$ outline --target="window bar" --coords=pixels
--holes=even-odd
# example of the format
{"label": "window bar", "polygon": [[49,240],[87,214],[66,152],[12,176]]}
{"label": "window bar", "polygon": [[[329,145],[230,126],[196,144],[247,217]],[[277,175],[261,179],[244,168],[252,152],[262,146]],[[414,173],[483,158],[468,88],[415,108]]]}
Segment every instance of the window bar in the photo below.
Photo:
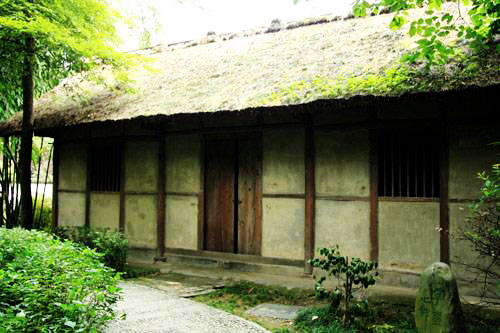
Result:
{"label": "window bar", "polygon": [[410,169],[409,154],[410,156],[409,149],[410,135],[407,131],[405,140],[407,148],[406,151],[406,179],[407,197],[410,197],[410,177],[409,172],[410,174]]}
{"label": "window bar", "polygon": [[427,197],[426,188],[426,144],[426,133],[425,131],[421,134],[423,135],[422,146],[422,153],[423,179],[423,197]]}
{"label": "window bar", "polygon": [[430,145],[430,154],[431,172],[431,197],[434,197],[434,175],[435,171],[434,162],[434,149],[433,145]]}
{"label": "window bar", "polygon": [[391,147],[391,197],[394,197],[394,157],[394,133],[391,133],[390,143]]}
{"label": "window bar", "polygon": [[387,173],[387,162],[386,164],[387,158],[387,135],[384,133],[382,133],[381,136],[383,143],[382,149],[383,153],[383,184],[383,196],[387,196],[387,190],[386,192],[387,185],[387,181],[386,177]]}
{"label": "window bar", "polygon": [[415,163],[414,172],[415,178],[415,182],[414,197],[418,197],[418,145],[416,139],[414,135],[414,147]]}
{"label": "window bar", "polygon": [[402,132],[399,132],[397,136],[398,136],[398,147],[399,153],[398,151],[399,163],[398,162],[399,169],[399,187],[398,196],[401,197],[402,197],[402,154],[401,139],[402,141]]}

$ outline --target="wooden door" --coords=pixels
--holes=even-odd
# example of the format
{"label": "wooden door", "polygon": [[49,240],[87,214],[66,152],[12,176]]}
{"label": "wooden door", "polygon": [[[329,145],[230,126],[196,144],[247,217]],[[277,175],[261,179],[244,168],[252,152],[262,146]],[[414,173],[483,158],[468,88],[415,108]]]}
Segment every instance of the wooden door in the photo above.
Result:
{"label": "wooden door", "polygon": [[260,133],[248,133],[250,134],[240,135],[238,141],[238,177],[237,181],[238,187],[238,204],[237,208],[238,228],[238,253],[245,254],[260,255],[261,241],[261,214],[262,210],[261,187],[262,150],[261,137]]}
{"label": "wooden door", "polygon": [[205,250],[211,251],[228,252],[234,253],[236,249],[235,244],[235,192],[236,170],[236,142],[232,139],[217,138],[206,140],[205,151],[205,231],[205,239],[204,243]]}
{"label": "wooden door", "polygon": [[226,252],[256,255],[260,255],[261,241],[262,192],[261,187],[262,152],[261,134],[253,133],[221,137],[208,138],[205,142],[205,213],[204,236],[204,249],[210,251]]}

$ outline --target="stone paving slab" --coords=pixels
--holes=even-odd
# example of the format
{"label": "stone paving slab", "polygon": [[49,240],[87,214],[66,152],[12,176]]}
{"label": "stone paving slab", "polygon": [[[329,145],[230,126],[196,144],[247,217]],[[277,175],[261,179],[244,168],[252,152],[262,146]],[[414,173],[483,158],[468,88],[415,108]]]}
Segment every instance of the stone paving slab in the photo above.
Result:
{"label": "stone paving slab", "polygon": [[266,317],[283,320],[294,320],[297,316],[299,312],[305,308],[302,306],[285,305],[279,304],[264,303],[246,311],[247,315],[258,317]]}
{"label": "stone paving slab", "polygon": [[112,321],[103,332],[107,333],[132,332],[144,333],[153,332],[182,333],[186,332],[201,333],[248,333],[263,333],[268,331],[255,323],[203,304],[139,284],[132,282],[124,282],[119,286],[123,288],[123,299],[117,303],[117,310],[119,314],[126,313],[126,319]]}

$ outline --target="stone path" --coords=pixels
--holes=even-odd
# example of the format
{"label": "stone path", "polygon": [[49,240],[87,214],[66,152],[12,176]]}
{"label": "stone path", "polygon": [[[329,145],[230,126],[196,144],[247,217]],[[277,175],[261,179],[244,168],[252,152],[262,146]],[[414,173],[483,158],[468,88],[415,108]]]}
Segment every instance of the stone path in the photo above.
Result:
{"label": "stone path", "polygon": [[118,314],[126,313],[126,320],[114,320],[104,331],[105,333],[134,332],[146,333],[151,332],[164,332],[175,333],[194,332],[207,333],[212,332],[216,333],[232,332],[236,333],[241,332],[269,332],[257,324],[225,312],[191,300],[180,297],[170,293],[132,282],[124,282],[120,285],[123,289],[123,298],[117,305]]}

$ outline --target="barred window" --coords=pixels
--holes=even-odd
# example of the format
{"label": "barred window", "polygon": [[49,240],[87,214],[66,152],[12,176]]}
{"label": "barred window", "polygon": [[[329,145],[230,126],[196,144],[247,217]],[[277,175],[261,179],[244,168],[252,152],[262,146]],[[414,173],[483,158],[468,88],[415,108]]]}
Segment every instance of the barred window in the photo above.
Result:
{"label": "barred window", "polygon": [[378,195],[381,197],[407,197],[430,198],[439,198],[440,194],[439,179],[439,139],[438,132],[434,130],[410,130],[406,131],[399,131],[381,132],[378,136]]}
{"label": "barred window", "polygon": [[91,191],[104,192],[119,192],[120,190],[122,151],[120,145],[100,145],[91,147],[90,187]]}

